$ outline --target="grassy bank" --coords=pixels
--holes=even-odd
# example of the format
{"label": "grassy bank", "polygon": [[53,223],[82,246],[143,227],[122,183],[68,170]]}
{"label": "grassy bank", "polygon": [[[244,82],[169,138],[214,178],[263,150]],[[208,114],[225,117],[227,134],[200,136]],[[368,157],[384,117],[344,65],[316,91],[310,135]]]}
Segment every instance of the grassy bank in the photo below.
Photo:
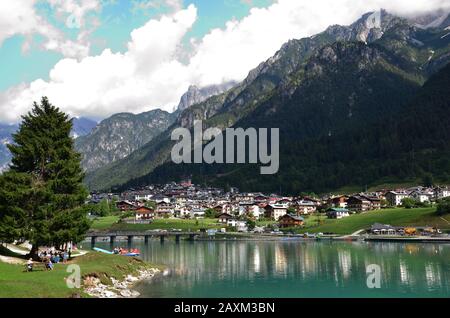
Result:
{"label": "grassy bank", "polygon": [[94,230],[106,230],[112,227],[112,225],[117,223],[119,221],[119,217],[117,216],[108,216],[106,217],[100,217],[96,218],[91,226],[91,229]]}
{"label": "grassy bank", "polygon": [[301,233],[309,232],[312,233],[326,232],[338,234],[351,234],[361,229],[369,228],[372,224],[377,223],[388,224],[396,226],[435,226],[441,229],[450,229],[450,218],[442,218],[436,215],[436,208],[427,208],[409,209],[400,208],[396,209],[389,209],[364,213],[360,214],[352,215],[346,218],[338,220],[322,219],[322,224],[318,225],[315,219],[307,221],[304,228],[296,230],[296,232]]}
{"label": "grassy bank", "polygon": [[0,262],[0,298],[64,298],[71,297],[78,294],[85,298],[86,296],[81,289],[69,289],[66,284],[66,278],[71,274],[67,272],[67,267],[71,264],[76,264],[80,266],[82,277],[92,276],[100,279],[102,283],[109,285],[112,277],[121,281],[128,274],[135,275],[139,269],[158,267],[138,259],[92,252],[82,256],[78,257],[66,265],[62,264],[55,264],[55,269],[52,271],[46,271],[40,266],[34,271],[30,273],[24,271],[24,265],[13,265]]}
{"label": "grassy bank", "polygon": [[218,221],[214,219],[188,220],[171,219],[156,219],[150,224],[131,224],[121,223],[112,225],[111,228],[113,230],[128,231],[139,231],[154,230],[159,229],[164,230],[179,229],[185,231],[196,231],[202,229],[217,229],[224,226],[222,226],[216,222]]}

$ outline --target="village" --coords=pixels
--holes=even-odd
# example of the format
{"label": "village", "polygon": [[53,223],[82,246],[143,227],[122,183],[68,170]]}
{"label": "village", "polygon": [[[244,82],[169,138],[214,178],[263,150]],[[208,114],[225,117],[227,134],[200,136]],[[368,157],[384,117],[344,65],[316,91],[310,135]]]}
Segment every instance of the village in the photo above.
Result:
{"label": "village", "polygon": [[[115,207],[124,217],[120,221],[129,224],[151,224],[156,220],[192,220],[215,219],[220,228],[220,232],[261,233],[281,234],[287,229],[301,229],[305,224],[305,219],[319,215],[326,219],[344,219],[352,215],[401,207],[411,208],[432,206],[440,199],[450,197],[450,187],[429,187],[417,186],[403,189],[385,190],[347,195],[331,195],[325,196],[307,195],[295,197],[288,197],[275,194],[251,193],[244,193],[233,187],[227,192],[218,188],[198,186],[187,180],[177,183],[171,183],[163,185],[153,185],[140,189],[134,189],[118,194],[91,194],[90,203],[95,205],[105,199],[113,203]],[[427,224],[412,230],[403,226],[394,227],[388,224],[381,224],[375,223],[368,229],[371,234],[394,235],[421,234],[426,235],[437,234],[441,231]]]}

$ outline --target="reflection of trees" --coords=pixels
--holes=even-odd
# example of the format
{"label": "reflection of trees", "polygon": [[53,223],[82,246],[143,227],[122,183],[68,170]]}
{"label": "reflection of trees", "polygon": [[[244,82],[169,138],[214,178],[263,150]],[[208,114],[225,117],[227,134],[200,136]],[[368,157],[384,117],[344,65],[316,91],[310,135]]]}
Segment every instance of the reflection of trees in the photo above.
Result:
{"label": "reflection of trees", "polygon": [[447,269],[450,246],[434,244],[365,243],[333,242],[250,242],[241,241],[225,242],[200,242],[176,244],[169,242],[162,245],[152,241],[147,247],[141,246],[146,260],[155,263],[163,263],[172,268],[176,279],[164,281],[163,284],[173,284],[173,287],[192,288],[197,285],[230,284],[249,284],[259,280],[264,281],[271,280],[288,281],[299,286],[324,284],[331,288],[355,288],[366,289],[366,267],[372,263],[381,266],[382,286],[392,292],[399,292],[407,290],[431,289],[449,292],[450,274]]}
{"label": "reflection of trees", "polygon": [[428,287],[431,288],[440,288],[442,284],[441,273],[441,266],[438,264],[433,263],[429,262],[425,267],[425,275]]}

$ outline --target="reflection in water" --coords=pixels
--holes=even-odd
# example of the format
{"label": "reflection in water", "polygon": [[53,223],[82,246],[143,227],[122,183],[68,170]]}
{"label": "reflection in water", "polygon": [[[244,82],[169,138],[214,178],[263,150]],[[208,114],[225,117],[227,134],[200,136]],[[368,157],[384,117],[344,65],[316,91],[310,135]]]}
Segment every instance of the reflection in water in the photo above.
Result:
{"label": "reflection in water", "polygon": [[427,283],[430,289],[439,288],[442,283],[441,280],[440,268],[434,264],[432,263],[428,263],[425,268],[426,276]]}
{"label": "reflection in water", "polygon": [[261,264],[260,259],[259,249],[257,245],[255,245],[254,248],[253,262],[254,270],[255,273],[259,273],[261,269],[260,268]]}
{"label": "reflection in water", "polygon": [[338,250],[339,266],[341,272],[344,278],[348,278],[349,274],[350,276],[351,264],[351,255],[350,251],[346,250]]}
{"label": "reflection in water", "polygon": [[[151,282],[139,284],[138,289],[144,297],[405,297],[410,296],[433,297],[448,297],[450,282],[450,245],[348,242],[247,242],[241,241],[225,242],[182,242],[178,244],[167,242],[163,244],[152,240],[146,247],[143,243],[135,245],[142,250],[142,257],[149,262],[167,265],[170,269],[170,277],[160,277]],[[378,264],[381,269],[382,289],[369,289],[366,285],[366,267],[371,264]]]}
{"label": "reflection in water", "polygon": [[400,260],[399,264],[400,270],[400,280],[402,284],[408,285],[410,281],[407,265],[404,260]]}

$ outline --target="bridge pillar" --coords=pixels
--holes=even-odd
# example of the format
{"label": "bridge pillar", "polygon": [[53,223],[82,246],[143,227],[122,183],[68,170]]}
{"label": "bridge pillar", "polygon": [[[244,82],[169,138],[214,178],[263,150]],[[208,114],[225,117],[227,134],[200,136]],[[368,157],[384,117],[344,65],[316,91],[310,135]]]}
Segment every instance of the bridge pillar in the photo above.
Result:
{"label": "bridge pillar", "polygon": [[180,243],[180,236],[182,235],[176,235],[175,237],[175,241],[176,243]]}
{"label": "bridge pillar", "polygon": [[163,243],[164,243],[165,237],[164,235],[160,235],[160,242]]}
{"label": "bridge pillar", "polygon": [[148,245],[149,240],[149,236],[147,235],[145,235],[144,240],[145,244]]}
{"label": "bridge pillar", "polygon": [[130,248],[132,244],[133,238],[133,236],[128,236],[128,248]]}
{"label": "bridge pillar", "polygon": [[91,248],[94,248],[95,246],[96,241],[96,237],[92,236],[91,239]]}

